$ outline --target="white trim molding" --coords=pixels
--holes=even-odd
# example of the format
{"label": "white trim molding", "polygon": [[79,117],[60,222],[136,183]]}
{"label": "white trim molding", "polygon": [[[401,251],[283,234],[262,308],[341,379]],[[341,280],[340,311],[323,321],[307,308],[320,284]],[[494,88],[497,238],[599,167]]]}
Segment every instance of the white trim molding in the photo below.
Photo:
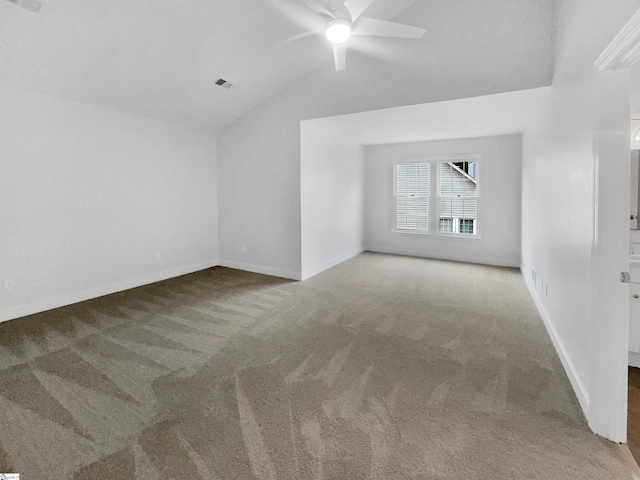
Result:
{"label": "white trim molding", "polygon": [[[519,268],[519,260],[509,261],[499,260],[489,257],[483,257],[481,258],[476,255],[469,255],[469,258],[455,258],[455,255],[425,254],[408,249],[391,247],[384,245],[367,245],[364,250],[369,252],[395,255],[399,255],[418,258],[475,264],[515,268]],[[458,240],[465,242],[470,239],[458,236],[450,236],[447,238],[454,242]]]}
{"label": "white trim molding", "polygon": [[554,322],[546,310],[539,296],[530,276],[525,273],[528,271],[522,264],[520,270],[528,290],[541,317],[572,386],[575,394],[585,415],[589,413],[590,400],[588,391],[585,386],[583,381],[578,373],[570,356],[554,326]]}
{"label": "white trim molding", "polygon": [[632,367],[639,368],[640,368],[640,353],[638,352],[629,351],[628,354],[628,365]]}
{"label": "white trim molding", "polygon": [[7,307],[0,309],[0,322],[11,320],[84,301],[102,296],[111,294],[172,278],[214,267],[218,265],[218,260],[201,262],[181,267],[151,273],[138,277],[69,293],[24,304]]}
{"label": "white trim molding", "polygon": [[608,69],[615,70],[632,66],[640,60],[640,11],[638,11],[627,23],[614,39],[602,53],[594,63],[596,69],[601,72]]}
{"label": "white trim molding", "polygon": [[358,248],[353,250],[334,258],[314,267],[307,269],[302,272],[302,280],[306,280],[326,270],[331,268],[352,258],[360,254],[366,250],[363,248]]}
{"label": "white trim molding", "polygon": [[252,264],[225,259],[220,259],[218,265],[220,266],[256,273],[299,281],[301,278],[301,273],[298,271],[289,270],[278,268]]}
{"label": "white trim molding", "polygon": [[604,50],[593,65],[594,106],[593,129],[593,213],[591,285],[592,336],[591,363],[589,383],[590,407],[586,415],[590,428],[597,434],[616,442],[625,442],[627,438],[627,381],[629,330],[628,285],[617,282],[619,273],[628,269],[629,226],[626,220],[617,216],[618,212],[629,208],[628,188],[629,122],[629,95],[631,90],[630,69],[640,58],[640,12],[638,10]]}

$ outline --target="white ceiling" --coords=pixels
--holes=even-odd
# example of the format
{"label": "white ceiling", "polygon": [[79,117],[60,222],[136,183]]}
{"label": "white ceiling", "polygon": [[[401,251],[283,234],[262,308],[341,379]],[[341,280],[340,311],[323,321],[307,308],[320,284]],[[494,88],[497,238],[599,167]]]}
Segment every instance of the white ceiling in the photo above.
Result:
{"label": "white ceiling", "polygon": [[[305,30],[306,24],[299,25],[286,12],[301,11],[301,0],[44,0],[40,13],[26,11],[4,0],[0,0],[0,80],[14,86],[109,107],[128,112],[178,122],[216,128],[229,123],[320,65],[333,65],[331,48],[319,34],[288,43],[282,40]],[[409,6],[416,0],[377,0],[366,13],[371,16],[388,20]],[[234,83],[233,88],[226,90],[213,84],[220,77]],[[409,41],[399,48],[412,48]],[[420,25],[422,19],[416,18],[415,24]]]}
{"label": "white ceiling", "polygon": [[[329,88],[334,94],[323,116],[508,91],[550,85],[553,69],[553,41],[556,0],[375,0],[365,15],[419,26],[428,30],[421,41],[356,36],[350,40],[346,72],[335,72],[331,49],[321,33],[286,43],[282,40],[308,29],[308,22],[296,23],[305,11],[303,0],[44,0],[40,13],[29,12],[5,0],[0,0],[0,81],[11,86],[108,107],[140,115],[215,129],[225,126],[291,85],[309,85],[303,94],[311,96]],[[220,76],[235,85],[228,90],[213,84]]]}
{"label": "white ceiling", "polygon": [[323,138],[339,138],[346,142],[367,145],[390,144],[492,136],[521,133],[536,121],[549,105],[550,86],[532,89],[461,99],[385,109],[304,121],[303,126],[323,133]]}

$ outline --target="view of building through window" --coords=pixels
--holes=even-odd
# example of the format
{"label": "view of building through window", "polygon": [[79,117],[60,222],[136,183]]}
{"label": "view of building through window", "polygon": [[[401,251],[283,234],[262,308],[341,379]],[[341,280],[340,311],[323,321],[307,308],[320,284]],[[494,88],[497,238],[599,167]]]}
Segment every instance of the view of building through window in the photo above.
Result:
{"label": "view of building through window", "polygon": [[439,165],[439,205],[440,233],[450,233],[468,235],[474,235],[477,231],[478,178],[478,161],[455,162],[441,161]]}

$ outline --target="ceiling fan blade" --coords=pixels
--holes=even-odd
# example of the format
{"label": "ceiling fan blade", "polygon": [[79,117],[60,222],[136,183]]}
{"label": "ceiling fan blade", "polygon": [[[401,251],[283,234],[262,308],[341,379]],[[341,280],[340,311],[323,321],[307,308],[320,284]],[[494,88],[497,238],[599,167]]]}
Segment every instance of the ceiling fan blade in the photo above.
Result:
{"label": "ceiling fan blade", "polygon": [[317,29],[306,31],[296,35],[291,36],[287,38],[282,41],[284,43],[294,41],[317,33],[323,30],[325,28],[320,28],[322,29]]}
{"label": "ceiling fan blade", "polygon": [[313,0],[302,0],[310,9],[319,14],[325,16],[332,18],[336,17],[323,5]]}
{"label": "ceiling fan blade", "polygon": [[7,0],[23,8],[31,11],[36,12],[40,11],[42,5],[40,1],[38,0]]}
{"label": "ceiling fan blade", "polygon": [[421,28],[392,22],[365,17],[361,17],[355,25],[352,33],[355,35],[361,35],[380,36],[401,38],[414,39],[421,39],[426,30]]}
{"label": "ceiling fan blade", "polygon": [[345,69],[346,63],[346,44],[339,44],[333,46],[334,58],[336,71],[341,71]]}
{"label": "ceiling fan blade", "polygon": [[372,4],[374,0],[346,0],[345,4],[351,14],[353,22],[361,16],[368,7]]}

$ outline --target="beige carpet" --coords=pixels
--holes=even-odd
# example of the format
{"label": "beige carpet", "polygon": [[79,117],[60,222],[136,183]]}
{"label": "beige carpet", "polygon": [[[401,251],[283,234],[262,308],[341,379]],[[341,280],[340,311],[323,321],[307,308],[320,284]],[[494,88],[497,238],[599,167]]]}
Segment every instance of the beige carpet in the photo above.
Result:
{"label": "beige carpet", "polygon": [[354,479],[640,479],[640,474],[626,446],[611,444],[589,432],[564,372],[517,270],[365,253],[306,282],[294,282],[222,268],[212,269],[0,325],[0,472],[20,472],[22,480],[41,479],[109,480]]}

